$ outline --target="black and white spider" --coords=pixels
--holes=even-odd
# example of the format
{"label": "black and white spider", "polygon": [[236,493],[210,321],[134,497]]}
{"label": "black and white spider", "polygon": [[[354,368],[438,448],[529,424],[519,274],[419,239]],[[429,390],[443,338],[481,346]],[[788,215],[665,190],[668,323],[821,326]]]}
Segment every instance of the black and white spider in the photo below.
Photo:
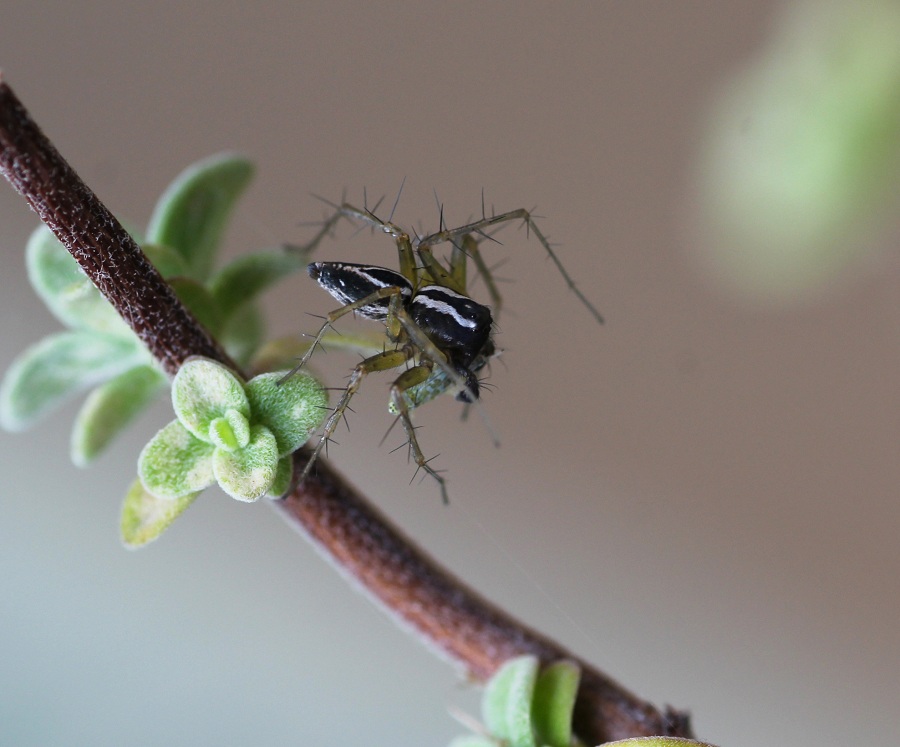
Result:
{"label": "black and white spider", "polygon": [[[570,287],[599,323],[603,321],[598,311],[578,289],[528,211],[523,209],[486,217],[454,229],[444,229],[426,236],[413,238],[399,226],[345,203],[326,221],[316,238],[302,250],[312,250],[342,216],[366,224],[393,237],[398,249],[400,271],[378,266],[337,262],[314,262],[307,267],[311,277],[343,305],[328,314],[313,342],[289,376],[306,364],[330,326],[350,312],[385,324],[388,347],[357,364],[338,403],[326,421],[323,432],[300,478],[304,480],[332,435],[367,373],[406,367],[391,385],[389,409],[400,419],[415,463],[439,483],[443,500],[447,502],[446,481],[423,456],[409,412],[447,391],[455,392],[457,400],[478,405],[480,387],[477,375],[497,352],[492,339],[494,317],[502,303],[493,278],[482,257],[478,242],[490,237],[485,232],[493,226],[520,219],[537,238]],[[471,259],[487,288],[494,311],[467,296],[467,259]],[[447,268],[433,255],[433,246],[450,242],[452,249]]]}

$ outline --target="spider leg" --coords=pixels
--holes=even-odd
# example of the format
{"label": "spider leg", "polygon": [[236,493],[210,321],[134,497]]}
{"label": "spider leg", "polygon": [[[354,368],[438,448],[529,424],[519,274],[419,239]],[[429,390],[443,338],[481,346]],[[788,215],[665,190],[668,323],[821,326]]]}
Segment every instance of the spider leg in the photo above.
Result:
{"label": "spider leg", "polygon": [[442,230],[420,239],[416,242],[415,249],[421,256],[422,250],[440,243],[457,240],[469,234],[484,234],[486,230],[493,226],[515,220],[522,220],[529,232],[534,234],[555,265],[570,289],[598,322],[602,324],[603,319],[600,313],[577,286],[574,280],[564,266],[545,235],[538,227],[529,211],[523,208],[474,221],[458,228]]}
{"label": "spider leg", "polygon": [[349,382],[336,406],[329,416],[324,425],[323,432],[306,465],[300,477],[300,483],[304,481],[309,474],[315,462],[333,435],[341,420],[344,416],[354,395],[359,389],[363,380],[368,373],[387,370],[401,366],[409,360],[413,354],[412,348],[406,347],[400,349],[387,351],[368,357],[356,366],[351,374]]}
{"label": "spider leg", "polygon": [[440,488],[442,500],[445,504],[449,503],[445,479],[430,465],[429,460],[425,458],[418,442],[405,400],[404,394],[407,390],[424,382],[432,374],[432,364],[428,361],[412,367],[402,373],[393,383],[391,389],[391,399],[407,438],[417,468],[423,470],[437,482]]}
{"label": "spider leg", "polygon": [[278,380],[279,385],[303,368],[311,357],[315,350],[320,344],[327,331],[337,320],[346,315],[385,298],[392,297],[392,302],[400,297],[401,289],[396,286],[389,286],[379,289],[363,298],[334,310],[328,314],[311,344],[295,367]]}

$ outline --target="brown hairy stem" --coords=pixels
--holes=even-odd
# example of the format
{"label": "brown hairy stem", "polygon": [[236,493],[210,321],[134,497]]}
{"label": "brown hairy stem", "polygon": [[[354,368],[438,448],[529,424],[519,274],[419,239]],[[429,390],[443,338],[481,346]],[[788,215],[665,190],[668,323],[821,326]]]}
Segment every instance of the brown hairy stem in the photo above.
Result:
{"label": "brown hairy stem", "polygon": [[[508,658],[530,652],[546,662],[568,657],[582,666],[582,680],[575,712],[575,731],[586,745],[641,735],[692,736],[687,715],[670,709],[661,712],[563,648],[510,617],[439,566],[398,531],[385,517],[321,459],[314,474],[284,499],[273,503],[277,511],[320,549],[335,565],[392,615],[475,679],[483,682]],[[166,371],[173,375],[189,356],[202,355],[235,367],[219,345],[187,311],[126,231],[65,161],[32,120],[11,89],[0,78],[0,170],[74,256],[93,282],[137,333]],[[299,468],[303,466],[310,453],[304,449],[295,455]]]}

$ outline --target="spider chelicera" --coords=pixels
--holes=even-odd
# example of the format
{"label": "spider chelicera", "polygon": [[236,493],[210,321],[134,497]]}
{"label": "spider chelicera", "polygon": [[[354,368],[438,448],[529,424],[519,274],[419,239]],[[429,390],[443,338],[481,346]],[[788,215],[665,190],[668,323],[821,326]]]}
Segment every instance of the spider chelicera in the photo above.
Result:
{"label": "spider chelicera", "polygon": [[[329,314],[298,364],[283,380],[305,366],[328,330],[339,318],[351,313],[384,323],[388,348],[366,358],[355,367],[339,401],[325,422],[322,434],[300,478],[305,479],[348,408],[365,375],[406,366],[391,386],[389,409],[400,419],[415,465],[437,481],[444,503],[448,502],[446,480],[432,466],[422,453],[409,412],[447,391],[454,392],[458,401],[479,405],[480,384],[477,375],[497,353],[492,338],[493,326],[502,301],[493,277],[480,252],[479,242],[491,238],[486,231],[502,223],[521,220],[536,237],[570,288],[599,323],[604,322],[600,314],[577,287],[528,211],[521,209],[482,218],[454,229],[445,229],[442,216],[438,232],[422,237],[414,237],[389,220],[379,219],[374,212],[344,203],[325,221],[316,237],[302,250],[312,250],[341,218],[348,218],[393,236],[399,253],[399,271],[379,266],[336,262],[314,262],[307,267],[310,276],[343,305]],[[467,259],[471,259],[487,288],[492,307],[478,303],[467,295]],[[453,248],[446,268],[434,255],[433,246],[449,242]]]}

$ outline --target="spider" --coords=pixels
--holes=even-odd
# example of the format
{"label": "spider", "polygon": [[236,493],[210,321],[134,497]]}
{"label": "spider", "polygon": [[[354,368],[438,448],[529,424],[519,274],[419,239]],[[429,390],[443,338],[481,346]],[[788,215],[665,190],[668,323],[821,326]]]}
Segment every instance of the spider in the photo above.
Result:
{"label": "spider", "polygon": [[[293,370],[283,377],[282,382],[305,366],[330,327],[340,318],[352,313],[384,324],[389,347],[362,360],[354,369],[338,403],[325,422],[323,432],[301,476],[301,482],[308,476],[318,456],[331,438],[366,374],[406,367],[391,385],[389,410],[397,416],[406,435],[410,453],[418,468],[438,482],[444,504],[448,502],[446,479],[435,470],[421,450],[409,412],[448,391],[455,392],[456,399],[469,405],[479,405],[480,384],[477,375],[498,352],[492,338],[493,324],[503,302],[494,279],[481,254],[479,242],[492,238],[487,232],[491,227],[520,219],[536,237],[576,296],[600,324],[603,317],[579,290],[528,211],[523,209],[487,216],[482,208],[482,218],[457,228],[445,229],[442,212],[439,232],[415,238],[394,223],[378,218],[373,211],[342,203],[324,223],[316,237],[306,246],[295,250],[311,251],[342,217],[353,220],[390,235],[395,240],[399,257],[399,271],[380,266],[339,262],[314,262],[308,265],[308,274],[343,306],[328,314],[314,339]],[[471,259],[487,288],[493,310],[467,296],[467,259]],[[453,248],[446,268],[434,255],[433,246],[449,242]]]}

